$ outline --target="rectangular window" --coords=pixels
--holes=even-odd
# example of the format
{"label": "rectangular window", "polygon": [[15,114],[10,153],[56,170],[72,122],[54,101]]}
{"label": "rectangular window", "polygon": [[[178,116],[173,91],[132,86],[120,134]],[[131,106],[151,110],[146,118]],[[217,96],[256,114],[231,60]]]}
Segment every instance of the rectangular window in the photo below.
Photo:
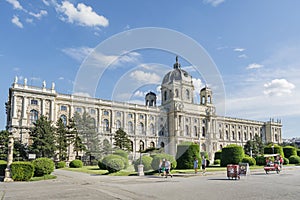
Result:
{"label": "rectangular window", "polygon": [[90,114],[95,115],[96,114],[96,110],[94,109],[90,109]]}
{"label": "rectangular window", "polygon": [[76,112],[81,113],[82,111],[83,110],[79,107],[77,107],[76,110]]}
{"label": "rectangular window", "polygon": [[31,102],[32,105],[38,105],[38,100],[36,100],[32,99]]}
{"label": "rectangular window", "polygon": [[63,105],[60,107],[61,112],[62,111],[66,111],[67,110],[67,106]]}

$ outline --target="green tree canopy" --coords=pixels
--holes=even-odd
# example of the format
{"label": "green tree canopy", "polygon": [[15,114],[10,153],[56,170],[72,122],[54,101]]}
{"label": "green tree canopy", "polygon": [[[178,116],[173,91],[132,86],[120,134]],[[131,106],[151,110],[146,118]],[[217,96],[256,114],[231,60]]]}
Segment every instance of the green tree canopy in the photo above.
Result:
{"label": "green tree canopy", "polygon": [[258,155],[260,155],[264,153],[264,145],[262,141],[262,138],[257,135],[255,135],[253,139],[254,140],[248,140],[244,146],[244,150],[245,154],[249,155],[250,156],[251,154],[251,150],[252,152],[252,154],[255,158]]}
{"label": "green tree canopy", "polygon": [[7,160],[8,147],[8,143],[9,133],[7,130],[2,130],[0,133],[0,160]]}
{"label": "green tree canopy", "polygon": [[122,129],[120,127],[116,132],[114,136],[114,141],[115,139],[114,145],[119,148],[126,151],[132,151],[131,144],[130,138],[129,140],[127,133]]}

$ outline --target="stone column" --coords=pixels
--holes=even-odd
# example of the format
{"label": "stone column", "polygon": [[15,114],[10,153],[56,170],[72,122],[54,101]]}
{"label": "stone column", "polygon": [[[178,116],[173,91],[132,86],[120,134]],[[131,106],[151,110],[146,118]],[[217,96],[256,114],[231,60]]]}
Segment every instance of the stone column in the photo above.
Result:
{"label": "stone column", "polygon": [[7,167],[5,170],[5,175],[4,182],[11,182],[14,180],[11,177],[11,165],[13,161],[13,151],[14,143],[14,139],[13,135],[10,135],[9,137],[8,150]]}

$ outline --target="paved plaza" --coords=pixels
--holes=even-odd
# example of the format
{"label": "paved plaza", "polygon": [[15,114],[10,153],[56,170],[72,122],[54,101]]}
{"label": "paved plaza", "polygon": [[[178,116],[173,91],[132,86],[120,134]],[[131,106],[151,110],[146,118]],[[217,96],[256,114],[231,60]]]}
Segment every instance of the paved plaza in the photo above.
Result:
{"label": "paved plaza", "polygon": [[250,176],[243,177],[239,180],[228,180],[225,172],[208,173],[204,176],[200,175],[178,175],[171,178],[165,178],[153,176],[146,176],[142,177],[132,176],[124,176],[120,177],[114,176],[92,175],[62,170],[55,170],[54,174],[57,175],[57,179],[51,180],[32,182],[18,182],[6,183],[0,182],[0,200],[20,200],[28,199],[33,200],[42,199],[46,200],[51,199],[55,200],[60,199],[68,199],[72,200],[87,199],[101,199],[105,200],[116,199],[186,199],[192,200],[195,199],[220,199],[224,200],[229,199],[273,199],[300,199],[299,191],[300,185],[300,167],[294,167],[292,168],[287,168],[279,174],[273,173],[266,175],[262,169],[253,171]]}

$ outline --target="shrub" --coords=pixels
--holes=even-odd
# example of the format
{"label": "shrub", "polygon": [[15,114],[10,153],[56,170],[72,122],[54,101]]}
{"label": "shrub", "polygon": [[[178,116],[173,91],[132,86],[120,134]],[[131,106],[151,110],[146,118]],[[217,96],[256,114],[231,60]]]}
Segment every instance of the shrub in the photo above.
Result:
{"label": "shrub", "polygon": [[297,149],[297,155],[300,156],[300,149]]}
{"label": "shrub", "polygon": [[283,146],[284,157],[289,158],[290,156],[297,155],[297,151],[295,147],[291,146],[285,146],[284,148]]}
{"label": "shrub", "polygon": [[30,180],[33,176],[34,172],[34,165],[32,163],[28,162],[13,162],[11,165],[11,169],[12,179],[15,181],[26,181]]}
{"label": "shrub", "polygon": [[[144,166],[144,171],[147,171],[152,170],[152,166],[151,165],[153,158],[149,156],[142,156],[142,163]],[[138,166],[140,163],[140,158],[138,159],[134,162],[134,165],[135,171],[138,171]]]}
{"label": "shrub", "polygon": [[118,155],[126,159],[128,159],[128,153],[126,151],[119,149],[121,150],[117,150],[112,154],[117,155]]}
{"label": "shrub", "polygon": [[300,157],[296,155],[294,155],[289,158],[289,163],[292,164],[300,164]]}
{"label": "shrub", "polygon": [[209,157],[207,152],[200,152],[201,158],[202,160],[203,155],[205,157],[206,161],[206,166],[209,166],[210,162]]}
{"label": "shrub", "polygon": [[195,144],[192,143],[192,144],[187,143],[186,145],[185,143],[177,146],[176,163],[177,161],[177,169],[193,169],[193,164],[195,157],[197,158],[199,163],[201,163],[201,159],[199,153],[199,145]]}
{"label": "shrub", "polygon": [[54,163],[51,159],[47,158],[39,158],[33,161],[34,169],[34,176],[42,176],[50,174],[54,171]]}
{"label": "shrub", "polygon": [[114,159],[121,159],[123,162],[123,169],[126,169],[128,167],[129,163],[128,164],[128,159],[126,159],[123,157],[119,155],[110,154],[110,155],[105,156],[103,159],[98,162],[98,164],[99,168],[104,170],[108,170],[107,165],[109,160]]}
{"label": "shrub", "polygon": [[273,147],[272,149],[272,144],[269,144],[268,146],[264,148],[264,154],[273,154],[273,149],[274,149],[274,154],[280,154],[283,158],[284,156],[284,155],[282,147],[276,144],[274,144],[274,148]]}
{"label": "shrub", "polygon": [[122,157],[118,158],[114,158],[109,160],[108,161],[106,165],[107,169],[109,172],[109,173],[113,173],[121,170],[124,169],[124,161],[121,159]]}
{"label": "shrub", "polygon": [[244,156],[244,152],[243,147],[233,144],[227,146],[222,149],[221,164],[223,167],[228,165],[229,164],[237,164],[241,162]]}
{"label": "shrub", "polygon": [[256,165],[256,161],[253,157],[249,157],[247,156],[242,159],[242,163],[248,163],[250,167],[251,166]]}
{"label": "shrub", "polygon": [[216,159],[215,161],[214,159],[214,165],[220,165],[221,161],[220,159]]}
{"label": "shrub", "polygon": [[166,154],[157,154],[153,156],[153,159],[151,163],[151,166],[153,170],[158,170],[159,166],[160,160],[165,159],[169,160],[171,163],[171,169],[172,169],[176,168],[177,164],[176,160],[175,159],[172,155]]}
{"label": "shrub", "polygon": [[5,174],[5,170],[7,166],[7,162],[3,160],[0,160],[0,176],[4,176]]}
{"label": "shrub", "polygon": [[76,159],[72,161],[71,161],[69,165],[70,168],[82,168],[83,164],[81,160]]}
{"label": "shrub", "polygon": [[266,165],[266,158],[263,156],[258,156],[254,159],[256,160],[256,164],[260,166]]}
{"label": "shrub", "polygon": [[284,160],[283,165],[285,165],[289,164],[289,159],[284,157],[283,160]]}
{"label": "shrub", "polygon": [[56,167],[57,169],[61,168],[65,168],[66,166],[66,162],[64,161],[60,161],[56,163]]}
{"label": "shrub", "polygon": [[214,159],[217,160],[217,159],[221,160],[221,156],[222,152],[220,149],[219,151],[215,152],[215,156]]}

